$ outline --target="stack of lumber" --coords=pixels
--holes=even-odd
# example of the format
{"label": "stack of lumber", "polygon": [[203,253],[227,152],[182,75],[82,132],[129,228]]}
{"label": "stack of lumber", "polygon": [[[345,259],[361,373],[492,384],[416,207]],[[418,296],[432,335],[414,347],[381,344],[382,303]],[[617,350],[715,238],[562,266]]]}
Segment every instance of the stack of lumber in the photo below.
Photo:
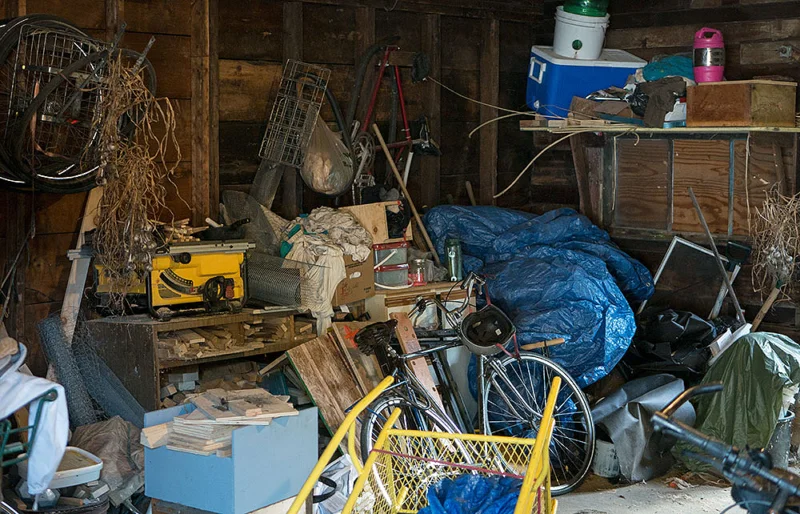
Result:
{"label": "stack of lumber", "polygon": [[295,320],[295,332],[294,341],[308,341],[313,339],[317,336],[314,331],[314,325],[311,321],[307,321]]}
{"label": "stack of lumber", "polygon": [[264,348],[266,344],[262,341],[249,340],[249,338],[236,337],[229,327],[222,325],[159,333],[158,355],[161,360],[187,360]]}
{"label": "stack of lumber", "polygon": [[208,456],[229,457],[231,453],[232,432],[238,427],[252,425],[268,425],[273,418],[297,415],[298,411],[288,402],[288,396],[275,396],[262,389],[227,391],[220,389],[212,389],[202,393],[189,396],[189,400],[196,409],[190,413],[175,417],[173,421],[143,429],[141,433],[141,444],[149,448],[156,448],[164,446],[172,450]]}

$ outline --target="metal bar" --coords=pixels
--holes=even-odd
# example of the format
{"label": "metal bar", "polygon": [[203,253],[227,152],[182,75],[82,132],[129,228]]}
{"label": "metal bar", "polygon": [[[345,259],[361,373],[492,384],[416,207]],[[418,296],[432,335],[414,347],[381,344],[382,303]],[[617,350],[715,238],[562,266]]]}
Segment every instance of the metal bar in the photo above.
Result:
{"label": "metal bar", "polygon": [[726,287],[736,310],[736,319],[743,324],[746,323],[741,307],[734,291],[729,277],[715,243],[702,211],[691,187],[689,187],[688,191],[702,226],[708,238],[718,266]]}

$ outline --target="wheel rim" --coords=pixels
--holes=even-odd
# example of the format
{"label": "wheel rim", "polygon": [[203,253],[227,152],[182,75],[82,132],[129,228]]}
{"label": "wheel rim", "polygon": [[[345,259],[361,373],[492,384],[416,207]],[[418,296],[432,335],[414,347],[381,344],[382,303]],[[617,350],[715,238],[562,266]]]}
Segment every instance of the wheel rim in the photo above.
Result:
{"label": "wheel rim", "polygon": [[[594,428],[587,400],[574,381],[564,370],[554,363],[537,355],[524,355],[520,361],[513,358],[506,358],[496,362],[498,368],[489,365],[487,385],[484,391],[483,425],[485,434],[519,437],[536,437],[550,385],[554,376],[561,376],[562,383],[554,412],[555,425],[550,450],[552,488],[553,494],[563,494],[576,488],[582,481],[589,469],[594,448]],[[520,463],[506,461],[507,469],[519,471]]]}

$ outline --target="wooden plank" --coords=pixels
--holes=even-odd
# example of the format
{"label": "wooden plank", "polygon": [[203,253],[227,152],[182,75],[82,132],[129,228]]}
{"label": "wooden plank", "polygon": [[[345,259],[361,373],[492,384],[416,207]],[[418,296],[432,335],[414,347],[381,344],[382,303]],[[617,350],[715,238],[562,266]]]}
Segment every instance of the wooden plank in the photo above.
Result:
{"label": "wooden plank", "polygon": [[[448,17],[441,18],[441,49],[442,67],[452,69],[478,72],[484,67],[482,62],[487,51],[487,45],[497,45],[499,51],[499,42],[493,41],[499,34],[499,23],[496,19],[486,20],[477,20],[460,17]],[[496,27],[492,28],[492,23],[497,23]],[[495,65],[499,66],[499,62],[495,61]]]}
{"label": "wooden plank", "polygon": [[[303,2],[284,2],[283,7],[283,31],[284,35],[283,46],[283,62],[289,59],[301,60],[304,58],[303,51]],[[286,168],[283,174],[281,183],[282,191],[281,200],[282,214],[289,219],[293,219],[303,211],[303,183],[295,169]]]}
{"label": "wooden plank", "polygon": [[[480,91],[480,99],[484,104],[497,105],[499,96],[499,20],[493,19],[484,23],[483,31],[483,44],[480,61],[480,78],[481,82]],[[480,204],[485,205],[495,205],[496,201],[493,196],[497,191],[497,178],[498,132],[496,123],[491,123],[480,130]],[[480,109],[480,119],[482,123],[488,122],[498,116],[498,110],[483,104]]]}
{"label": "wooden plank", "polygon": [[709,141],[675,140],[674,148],[673,231],[701,232],[702,228],[688,193],[688,188],[692,187],[712,233],[717,234],[728,234],[728,211],[730,150],[728,141]]}
{"label": "wooden plank", "polygon": [[[303,344],[287,352],[289,359],[303,382],[309,396],[317,407],[324,423],[331,433],[335,432],[345,419],[345,410],[359,401],[363,396],[354,380],[349,373],[347,366],[336,345],[328,338],[323,336]],[[360,448],[360,442],[356,437],[356,445]],[[346,444],[340,445],[344,449]]]}
{"label": "wooden plank", "polygon": [[778,181],[778,172],[776,168],[774,159],[775,155],[771,145],[757,144],[751,143],[749,159],[749,164],[747,164],[747,141],[735,141],[735,158],[733,212],[733,226],[734,234],[749,235],[748,213],[751,218],[756,215],[756,210],[761,208],[767,193]]}
{"label": "wooden plank", "polygon": [[[422,209],[436,206],[439,202],[439,193],[441,189],[441,159],[436,157],[423,157],[420,161],[420,173],[418,181],[422,185],[421,192],[418,200]],[[427,14],[425,18],[423,28],[423,51],[430,57],[430,75],[434,77],[440,77],[442,60],[441,51],[441,16],[434,14]],[[436,141],[440,141],[441,135],[441,89],[439,85],[428,80],[425,85],[424,102],[424,112],[428,119],[429,128],[432,136]]]}
{"label": "wooden plank", "polygon": [[366,394],[377,386],[383,378],[377,358],[373,355],[366,355],[359,350],[354,338],[358,331],[372,323],[366,322],[335,322],[332,326],[338,344],[343,355],[352,369],[355,369],[355,373],[357,381],[364,392]]}
{"label": "wooden plank", "polygon": [[281,64],[277,63],[232,60],[219,60],[219,113],[220,121],[256,121],[261,122],[267,119],[272,105],[275,100],[280,82],[283,68]]}
{"label": "wooden plank", "polygon": [[[413,353],[421,350],[421,346],[416,336],[413,325],[408,317],[407,313],[392,313],[389,317],[397,321],[396,334],[401,347],[404,353]],[[428,366],[427,361],[423,356],[408,362],[409,367],[426,391],[437,403],[440,407],[444,408],[441,398],[438,392],[432,375]]]}
{"label": "wooden plank", "polygon": [[[71,344],[88,276],[91,257],[77,258],[72,261],[66,287],[61,313],[61,318],[67,342]],[[96,228],[96,217],[100,214],[99,207],[103,192],[103,186],[94,188],[88,193],[75,249],[80,250],[85,243],[85,234]]]}
{"label": "wooden plank", "polygon": [[[420,0],[405,0],[394,5],[390,10],[384,0],[339,0],[336,5],[347,6],[367,6],[392,11],[406,11],[418,13],[431,13],[456,17],[475,18],[495,18],[505,20],[518,20],[522,17],[527,17],[542,13],[542,6],[540,2],[523,2],[519,1],[507,2],[496,0],[470,0],[456,3],[444,1]],[[305,0],[305,3],[320,4],[329,4],[331,0]]]}
{"label": "wooden plank", "polygon": [[121,22],[125,17],[124,7],[125,3],[124,0],[105,0],[105,34],[107,40],[112,40],[117,33]]}
{"label": "wooden plank", "polygon": [[637,142],[629,139],[618,140],[617,160],[618,166],[616,185],[615,217],[614,224],[619,227],[644,228],[666,230],[668,226],[670,207],[669,202],[669,143],[665,140],[642,140]]}
{"label": "wooden plank", "polygon": [[126,22],[128,31],[160,34],[183,35],[191,35],[191,12],[193,0],[124,0],[125,13],[123,18]]}
{"label": "wooden plank", "polygon": [[702,84],[687,88],[687,127],[749,127],[753,126],[786,127],[794,128],[796,124],[795,113],[796,90],[797,84],[772,81],[749,81],[734,81]]}
{"label": "wooden plank", "polygon": [[240,59],[263,60],[278,62],[282,61],[282,2],[266,2],[262,0],[238,0],[234,1],[223,1],[219,6],[219,59]]}
{"label": "wooden plank", "polygon": [[[59,302],[63,299],[69,275],[70,263],[66,256],[68,250],[73,247],[74,234],[55,234],[41,235],[34,238],[29,242],[30,259],[27,263],[25,289],[25,303],[29,305],[39,303]],[[24,266],[26,261],[23,255],[20,265]]]}
{"label": "wooden plank", "polygon": [[192,2],[191,21],[192,34],[191,40],[192,137],[192,180],[193,224],[197,226],[203,224],[206,217],[215,218],[218,209],[219,193],[218,123],[219,109],[219,83],[217,39],[218,26],[217,0],[197,0]]}

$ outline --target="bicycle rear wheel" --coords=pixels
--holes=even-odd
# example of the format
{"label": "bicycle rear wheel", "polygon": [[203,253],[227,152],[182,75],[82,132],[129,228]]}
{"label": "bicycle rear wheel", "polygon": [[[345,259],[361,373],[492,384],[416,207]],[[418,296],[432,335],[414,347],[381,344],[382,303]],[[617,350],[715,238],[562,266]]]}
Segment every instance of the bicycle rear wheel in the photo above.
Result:
{"label": "bicycle rear wheel", "polygon": [[[550,450],[552,490],[553,495],[565,494],[577,488],[587,475],[594,452],[595,440],[594,424],[587,399],[573,378],[561,366],[538,354],[523,352],[519,359],[508,356],[487,361],[486,382],[482,400],[482,427],[485,434],[521,437],[537,437],[543,411],[553,378],[559,376],[562,382],[554,412],[555,425]],[[506,467],[518,471],[519,464],[505,461]]]}

